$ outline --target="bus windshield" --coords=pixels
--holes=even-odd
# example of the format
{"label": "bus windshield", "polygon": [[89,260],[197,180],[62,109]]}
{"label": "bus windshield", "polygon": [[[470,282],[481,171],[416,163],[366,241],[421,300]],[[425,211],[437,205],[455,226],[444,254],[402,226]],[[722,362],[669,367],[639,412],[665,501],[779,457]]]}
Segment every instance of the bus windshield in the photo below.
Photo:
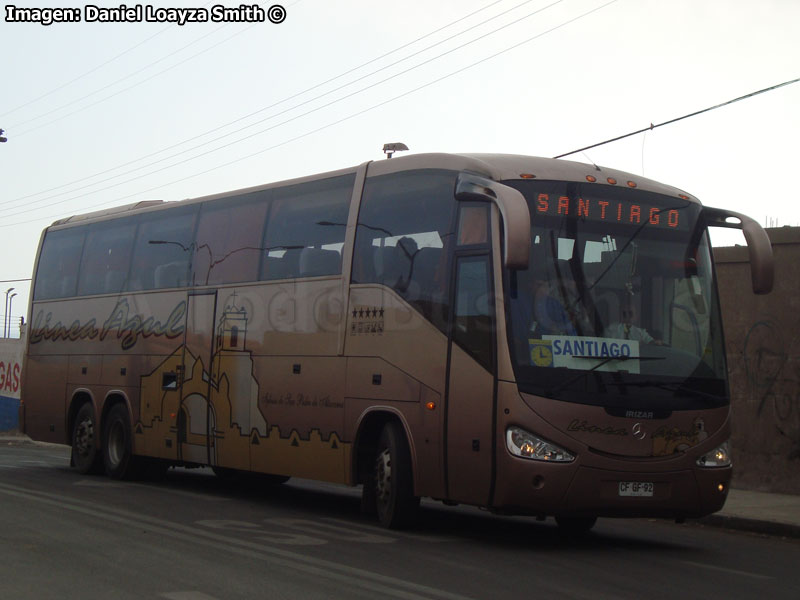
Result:
{"label": "bus windshield", "polygon": [[631,410],[665,414],[675,410],[692,410],[722,406],[728,403],[726,371],[718,302],[706,227],[699,218],[700,205],[687,199],[611,186],[565,182],[504,181],[524,194],[531,214],[531,252],[528,270],[508,271],[505,281],[508,299],[508,335],[515,375],[520,391],[543,397],[584,404],[605,406],[610,413],[624,415]]}

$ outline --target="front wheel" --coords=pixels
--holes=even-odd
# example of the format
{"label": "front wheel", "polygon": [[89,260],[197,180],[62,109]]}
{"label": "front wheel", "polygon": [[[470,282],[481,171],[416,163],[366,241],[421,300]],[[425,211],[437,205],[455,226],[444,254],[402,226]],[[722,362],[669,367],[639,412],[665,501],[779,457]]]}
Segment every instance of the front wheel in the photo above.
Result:
{"label": "front wheel", "polygon": [[118,404],[112,407],[105,419],[103,430],[103,461],[106,473],[110,477],[116,479],[130,479],[134,474],[136,464],[132,451],[132,433],[127,408],[124,404]]}
{"label": "front wheel", "polygon": [[415,520],[420,500],[413,493],[413,477],[409,447],[404,433],[398,422],[389,422],[384,427],[379,439],[370,477],[366,484],[365,497],[374,500],[375,511],[381,524],[385,527],[396,529],[409,526]]}
{"label": "front wheel", "polygon": [[71,463],[81,474],[99,473],[101,468],[101,459],[97,447],[97,436],[98,432],[94,409],[91,403],[87,402],[79,409],[74,421],[71,440],[72,449],[71,456]]}

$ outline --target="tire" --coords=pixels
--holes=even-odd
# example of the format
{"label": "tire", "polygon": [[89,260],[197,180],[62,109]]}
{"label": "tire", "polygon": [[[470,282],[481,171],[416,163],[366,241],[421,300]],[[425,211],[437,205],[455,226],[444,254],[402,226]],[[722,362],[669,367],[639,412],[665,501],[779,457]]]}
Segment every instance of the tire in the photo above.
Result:
{"label": "tire", "polygon": [[596,517],[556,517],[556,521],[562,534],[571,537],[579,537],[587,534],[593,527],[596,523],[597,519]]}
{"label": "tire", "polygon": [[409,447],[403,430],[397,422],[391,421],[385,425],[379,438],[369,478],[365,485],[364,500],[371,501],[374,496],[375,511],[382,526],[392,529],[400,529],[410,526],[415,520],[418,512],[419,500],[413,493],[413,477]]}
{"label": "tire", "polygon": [[71,439],[72,444],[71,463],[81,474],[96,474],[100,472],[102,464],[97,442],[98,429],[93,406],[90,402],[86,402],[80,407],[74,421]]}
{"label": "tire", "polygon": [[120,403],[112,407],[105,418],[103,426],[103,450],[102,457],[106,474],[111,478],[120,480],[132,478],[139,473],[136,468],[137,464],[132,452],[132,430],[126,405]]}

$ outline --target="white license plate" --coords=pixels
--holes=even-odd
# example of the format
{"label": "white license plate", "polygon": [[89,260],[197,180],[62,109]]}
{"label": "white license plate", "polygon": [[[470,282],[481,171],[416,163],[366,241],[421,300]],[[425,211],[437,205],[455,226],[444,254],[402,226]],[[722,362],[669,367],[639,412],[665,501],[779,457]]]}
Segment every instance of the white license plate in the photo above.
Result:
{"label": "white license plate", "polygon": [[619,484],[619,496],[649,497],[653,497],[654,484],[651,482],[637,482],[621,481]]}

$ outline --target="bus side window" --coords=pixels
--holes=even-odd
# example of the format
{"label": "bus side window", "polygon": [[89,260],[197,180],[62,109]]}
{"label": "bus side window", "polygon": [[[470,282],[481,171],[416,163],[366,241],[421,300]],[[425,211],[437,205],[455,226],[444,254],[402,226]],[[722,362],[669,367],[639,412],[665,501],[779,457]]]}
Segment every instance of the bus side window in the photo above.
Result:
{"label": "bus side window", "polygon": [[34,300],[42,300],[74,296],[76,293],[79,265],[84,242],[86,227],[78,227],[62,230],[50,231],[46,234],[38,264],[34,293]]}
{"label": "bus side window", "polygon": [[132,218],[112,223],[97,223],[89,228],[82,259],[77,291],[78,295],[86,295],[110,293],[120,293],[128,273],[136,223]]}
{"label": "bus side window", "polygon": [[134,247],[128,290],[145,290],[189,285],[189,270],[192,256],[195,219],[199,208],[195,205],[181,210],[168,213],[155,212],[140,222]]}
{"label": "bus side window", "polygon": [[491,292],[489,261],[485,256],[459,258],[458,262],[453,339],[482,365],[490,369],[493,355],[493,322],[491,316]]}
{"label": "bus side window", "polygon": [[442,331],[446,331],[449,307],[447,290],[449,257],[454,238],[453,226],[455,171],[426,169],[367,178],[360,210],[354,250],[352,283],[374,283],[392,288]]}
{"label": "bus side window", "polygon": [[259,258],[261,254],[261,239],[272,190],[263,190],[225,200],[203,204],[200,214],[196,242],[192,280],[194,285],[215,285],[258,280]]}
{"label": "bus side window", "polygon": [[355,175],[345,175],[276,189],[261,246],[264,254],[260,279],[268,280],[341,274],[341,256]]}
{"label": "bus side window", "polygon": [[485,203],[465,203],[461,202],[460,207],[458,233],[458,246],[466,245],[483,244],[488,243],[488,205]]}

